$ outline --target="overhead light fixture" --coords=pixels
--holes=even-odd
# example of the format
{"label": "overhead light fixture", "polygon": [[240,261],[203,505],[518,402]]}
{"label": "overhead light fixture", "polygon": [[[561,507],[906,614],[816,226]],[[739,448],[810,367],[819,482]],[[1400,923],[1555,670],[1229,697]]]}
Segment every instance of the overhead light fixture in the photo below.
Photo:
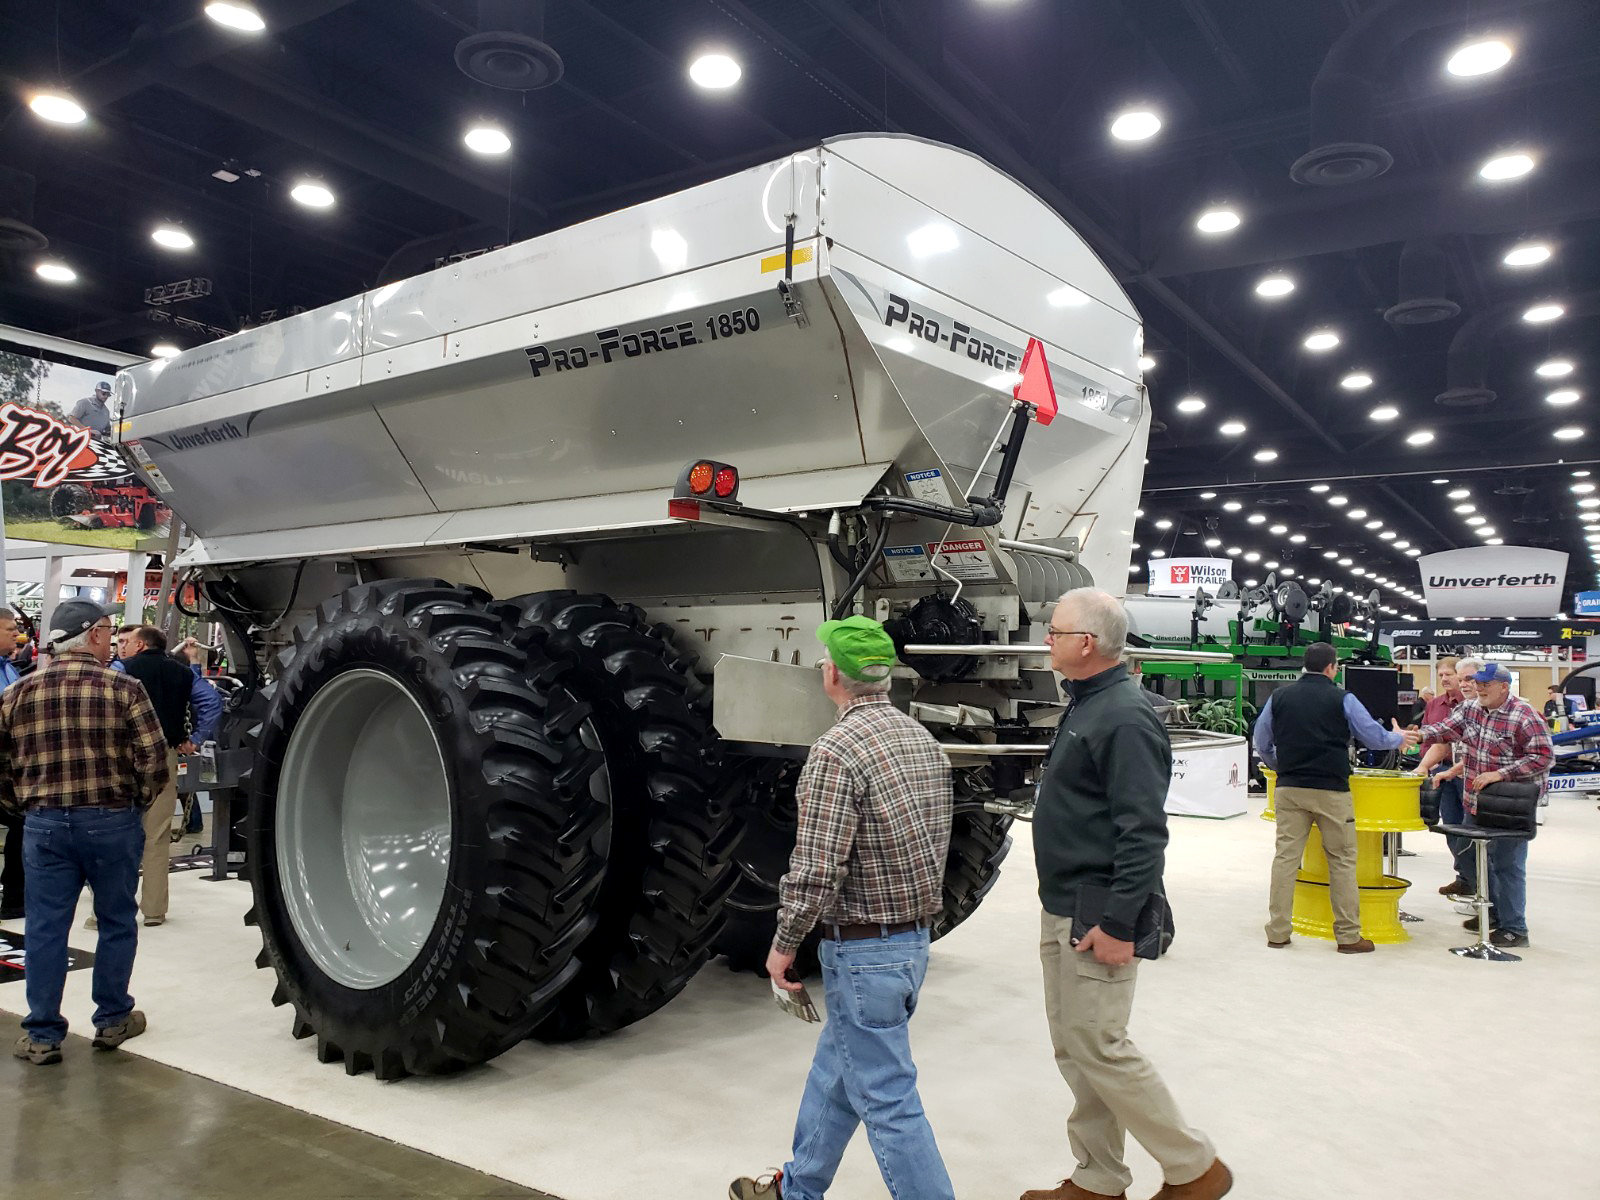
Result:
{"label": "overhead light fixture", "polygon": [[1364,528],[1370,531],[1375,531],[1383,527],[1382,521],[1374,519],[1365,523]]}
{"label": "overhead light fixture", "polygon": [[[1600,498],[1590,497],[1586,497],[1578,502],[1580,508],[1590,509],[1600,507]],[[1583,519],[1591,519],[1587,515]],[[1600,517],[1600,514],[1595,515]]]}
{"label": "overhead light fixture", "polygon": [[1487,538],[1485,540],[1485,545],[1496,545],[1496,546],[1504,544],[1503,538],[1496,536]]}
{"label": "overhead light fixture", "polygon": [[1217,494],[1213,491],[1206,491],[1199,493],[1199,498],[1203,500],[1208,500],[1215,499]]}
{"label": "overhead light fixture", "polygon": [[1254,525],[1260,525],[1265,523],[1267,519],[1265,515],[1260,513],[1252,513],[1247,518],[1248,523]]}
{"label": "overhead light fixture", "polygon": [[29,107],[41,119],[58,124],[78,124],[84,122],[87,116],[86,110],[72,97],[63,91],[36,93],[29,101]]}
{"label": "overhead light fixture", "polygon": [[1398,536],[1395,531],[1384,529],[1379,535],[1382,540],[1391,541],[1395,540]]}
{"label": "overhead light fixture", "polygon": [[1153,370],[1156,366],[1156,360],[1152,357],[1148,355],[1141,355],[1138,361],[1138,366],[1141,372],[1147,372]]}
{"label": "overhead light fixture", "polygon": [[1545,398],[1547,403],[1557,406],[1563,406],[1575,403],[1580,399],[1580,393],[1572,389],[1561,389],[1547,394]]}
{"label": "overhead light fixture", "polygon": [[1239,512],[1242,508],[1242,503],[1235,500],[1225,501],[1222,507],[1225,511],[1232,512]]}
{"label": "overhead light fixture", "polygon": [[293,186],[290,192],[291,199],[304,206],[314,208],[329,208],[335,203],[335,197],[331,190],[321,182],[311,179],[302,179]]}
{"label": "overhead light fixture", "polygon": [[1319,330],[1313,332],[1304,339],[1303,346],[1308,350],[1315,352],[1324,352],[1340,345],[1340,336],[1332,330]]}
{"label": "overhead light fixture", "polygon": [[1274,299],[1286,296],[1295,290],[1295,283],[1291,277],[1281,274],[1274,274],[1262,278],[1255,286],[1255,293],[1263,298]]}
{"label": "overhead light fixture", "polygon": [[1287,526],[1280,524],[1269,527],[1269,532],[1276,536],[1281,536],[1287,533]]}
{"label": "overhead light fixture", "polygon": [[1484,525],[1474,529],[1473,532],[1478,536],[1486,539],[1496,535],[1497,531],[1491,526]]}
{"label": "overhead light fixture", "polygon": [[1398,549],[1404,550],[1410,547],[1410,543],[1407,541],[1401,540],[1395,542],[1395,548]]}
{"label": "overhead light fixture", "polygon": [[1237,546],[1231,546],[1226,548],[1225,554],[1236,557],[1242,553],[1242,548]]}
{"label": "overhead light fixture", "polygon": [[1437,477],[1430,480],[1431,483],[1435,485],[1442,485],[1447,484],[1451,481],[1447,478]]}
{"label": "overhead light fixture", "polygon": [[1558,440],[1568,441],[1580,439],[1584,436],[1584,431],[1581,427],[1569,426],[1554,430],[1553,437]]}
{"label": "overhead light fixture", "polygon": [[1216,537],[1209,537],[1205,539],[1204,544],[1207,548],[1215,549],[1221,545],[1221,539]]}
{"label": "overhead light fixture", "polygon": [[464,135],[463,141],[467,148],[475,153],[488,156],[497,156],[505,154],[511,149],[512,143],[508,134],[498,126],[490,124],[477,124],[468,129]]}
{"label": "overhead light fixture", "polygon": [[1247,427],[1243,422],[1235,420],[1231,420],[1225,422],[1219,426],[1219,431],[1222,435],[1232,437],[1241,435],[1246,432]]}
{"label": "overhead light fixture", "polygon": [[1561,378],[1571,374],[1575,369],[1574,365],[1570,360],[1560,359],[1552,359],[1540,364],[1534,371],[1538,376],[1546,378]]}
{"label": "overhead light fixture", "polygon": [[1529,323],[1544,323],[1560,319],[1566,311],[1562,305],[1554,303],[1547,303],[1534,306],[1525,311],[1522,318]]}
{"label": "overhead light fixture", "polygon": [[1463,500],[1469,498],[1471,493],[1470,489],[1464,488],[1453,489],[1447,493],[1447,498],[1453,500]]}
{"label": "overhead light fixture", "polygon": [[1481,178],[1493,182],[1507,181],[1527,175],[1534,169],[1535,159],[1526,153],[1513,153],[1494,157],[1488,160],[1481,166],[1478,173]]}
{"label": "overhead light fixture", "polygon": [[1148,140],[1162,129],[1162,121],[1155,112],[1145,109],[1130,109],[1118,114],[1110,126],[1110,135],[1120,141],[1134,142]]}
{"label": "overhead light fixture", "polygon": [[78,277],[76,272],[69,266],[56,260],[46,260],[38,263],[35,268],[35,272],[38,277],[52,283],[67,284],[75,282]]}
{"label": "overhead light fixture", "polygon": [[695,58],[690,65],[688,73],[690,78],[697,86],[709,90],[722,90],[730,88],[737,84],[742,75],[742,69],[736,60],[724,53],[706,53]]}
{"label": "overhead light fixture", "polygon": [[1366,510],[1361,508],[1348,509],[1345,515],[1350,519],[1356,521],[1365,520],[1368,514]]}
{"label": "overhead light fixture", "polygon": [[1359,566],[1353,566],[1351,569],[1351,573],[1359,577],[1366,575],[1366,569]]}
{"label": "overhead light fixture", "polygon": [[1173,523],[1170,519],[1162,518],[1154,522],[1156,529],[1166,530],[1172,528]]}
{"label": "overhead light fixture", "polygon": [[1530,242],[1514,246],[1504,255],[1502,260],[1505,265],[1518,268],[1536,266],[1549,260],[1552,255],[1551,247],[1546,243]]}
{"label": "overhead light fixture", "polygon": [[1129,568],[1129,574],[1136,574],[1139,572],[1140,568],[1139,564],[1135,563],[1130,563]]}
{"label": "overhead light fixture", "polygon": [[1586,478],[1590,477],[1591,473],[1588,469],[1579,469],[1571,471],[1571,477],[1576,478]]}
{"label": "overhead light fixture", "polygon": [[1320,494],[1328,492],[1330,488],[1328,484],[1320,483],[1311,486],[1309,490],[1313,493]]}
{"label": "overhead light fixture", "polygon": [[1195,220],[1196,227],[1200,232],[1213,235],[1229,232],[1239,227],[1241,219],[1236,211],[1226,208],[1216,208],[1204,212]]}
{"label": "overhead light fixture", "polygon": [[1421,446],[1433,442],[1435,438],[1433,431],[1426,429],[1419,429],[1407,434],[1405,440],[1407,444],[1414,446]]}
{"label": "overhead light fixture", "polygon": [[1596,491],[1596,485],[1591,483],[1581,482],[1570,486],[1570,490],[1576,494],[1588,494]]}
{"label": "overhead light fixture", "polygon": [[153,358],[165,359],[175,357],[181,353],[180,348],[170,343],[159,343],[151,347],[150,353]]}
{"label": "overhead light fixture", "polygon": [[1327,550],[1323,552],[1323,556],[1325,559],[1332,560],[1338,558],[1338,552],[1334,550]]}
{"label": "overhead light fixture", "polygon": [[1157,548],[1151,550],[1150,553],[1151,557],[1156,558],[1166,557],[1166,551],[1163,549]]}
{"label": "overhead light fixture", "polygon": [[1415,558],[1416,557],[1420,557],[1422,553],[1421,549],[1413,547],[1405,551],[1406,556]]}
{"label": "overhead light fixture", "polygon": [[1255,461],[1263,463],[1274,461],[1279,457],[1278,452],[1274,449],[1268,448],[1264,448],[1256,451],[1252,456]]}
{"label": "overhead light fixture", "polygon": [[1487,524],[1487,518],[1480,515],[1474,515],[1465,518],[1465,523],[1470,526],[1477,526]]}
{"label": "overhead light fixture", "polygon": [[205,14],[217,24],[240,32],[257,33],[264,31],[266,27],[265,21],[255,6],[242,0],[211,0],[205,7]]}
{"label": "overhead light fixture", "polygon": [[1350,567],[1353,565],[1353,559],[1346,557],[1340,557],[1337,561],[1339,566]]}
{"label": "overhead light fixture", "polygon": [[1200,397],[1192,395],[1183,398],[1178,401],[1176,407],[1179,412],[1187,414],[1197,413],[1206,409],[1206,402]]}
{"label": "overhead light fixture", "polygon": [[1268,570],[1278,570],[1281,564],[1278,562],[1273,560],[1269,560],[1261,564]]}
{"label": "overhead light fixture", "polygon": [[1249,551],[1244,556],[1245,561],[1249,563],[1257,563],[1261,561],[1261,556],[1259,552],[1253,551]]}
{"label": "overhead light fixture", "polygon": [[1468,514],[1477,512],[1474,504],[1468,503],[1463,503],[1455,506],[1453,511],[1459,514]]}
{"label": "overhead light fixture", "polygon": [[1369,414],[1370,419],[1380,422],[1386,422],[1394,420],[1400,415],[1398,408],[1392,405],[1383,405],[1372,410]]}
{"label": "overhead light fixture", "polygon": [[1363,390],[1371,386],[1374,379],[1367,373],[1358,371],[1348,374],[1340,380],[1340,386],[1347,390]]}
{"label": "overhead light fixture", "polygon": [[1348,498],[1343,495],[1333,495],[1328,497],[1327,503],[1334,507],[1342,507],[1348,504]]}
{"label": "overhead light fixture", "polygon": [[1307,540],[1306,535],[1297,533],[1290,536],[1289,541],[1293,544],[1299,545],[1304,544]]}
{"label": "overhead light fixture", "polygon": [[187,250],[193,248],[195,243],[193,237],[180,226],[173,224],[164,224],[157,227],[152,231],[151,238],[157,245],[173,250]]}

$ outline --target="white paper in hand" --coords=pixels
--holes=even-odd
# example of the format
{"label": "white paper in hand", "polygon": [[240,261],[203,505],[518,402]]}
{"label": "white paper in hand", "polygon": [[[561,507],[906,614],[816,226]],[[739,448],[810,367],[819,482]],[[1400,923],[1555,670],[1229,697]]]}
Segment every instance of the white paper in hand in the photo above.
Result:
{"label": "white paper in hand", "polygon": [[774,999],[779,1008],[791,1015],[807,1023],[818,1023],[821,1019],[807,991],[803,986],[797,991],[792,992],[780,987],[775,980],[771,982]]}

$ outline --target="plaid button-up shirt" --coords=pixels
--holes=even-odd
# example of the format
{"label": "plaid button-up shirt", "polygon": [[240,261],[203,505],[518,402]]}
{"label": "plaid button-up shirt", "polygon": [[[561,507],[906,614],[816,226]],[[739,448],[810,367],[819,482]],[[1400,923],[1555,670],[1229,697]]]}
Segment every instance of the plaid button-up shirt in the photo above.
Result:
{"label": "plaid button-up shirt", "polygon": [[1476,795],[1472,781],[1485,772],[1498,771],[1506,781],[1534,781],[1543,787],[1554,756],[1550,733],[1544,720],[1525,700],[1511,695],[1501,706],[1490,711],[1479,702],[1460,704],[1445,720],[1420,727],[1423,743],[1447,742],[1460,744],[1464,766],[1463,782],[1468,812],[1476,812]]}
{"label": "plaid button-up shirt", "polygon": [[71,651],[57,655],[51,665],[7,689],[0,698],[0,803],[13,810],[83,806],[146,808],[168,782],[167,745],[150,700],[140,682],[106,667],[87,651]]}
{"label": "plaid button-up shirt", "polygon": [[842,709],[837,723],[814,744],[798,782],[799,825],[789,870],[780,884],[780,918],[774,945],[781,951],[795,951],[819,921],[828,924],[890,924],[930,918],[940,911],[953,808],[951,772],[947,757],[935,739],[919,724],[895,708],[884,695],[856,699]]}

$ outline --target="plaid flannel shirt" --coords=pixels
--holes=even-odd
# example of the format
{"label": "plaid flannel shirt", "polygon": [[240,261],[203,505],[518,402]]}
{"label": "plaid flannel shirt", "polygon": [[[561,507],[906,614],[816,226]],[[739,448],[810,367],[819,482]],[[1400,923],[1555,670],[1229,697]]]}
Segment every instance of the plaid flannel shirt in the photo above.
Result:
{"label": "plaid flannel shirt", "polygon": [[817,924],[891,924],[931,918],[940,911],[953,808],[951,769],[943,749],[922,726],[892,706],[884,695],[856,699],[841,709],[839,720],[812,748],[798,782],[799,825],[789,870],[780,884],[780,917],[774,947],[793,952]]}
{"label": "plaid flannel shirt", "polygon": [[1479,702],[1459,704],[1451,715],[1438,723],[1423,726],[1420,731],[1424,743],[1446,742],[1459,744],[1465,766],[1463,778],[1467,811],[1476,813],[1476,795],[1472,782],[1483,772],[1498,771],[1506,781],[1534,781],[1542,788],[1555,755],[1548,727],[1532,706],[1518,696],[1510,696],[1498,709],[1488,710]]}
{"label": "plaid flannel shirt", "polygon": [[105,667],[87,651],[71,651],[57,655],[51,665],[6,690],[0,698],[0,803],[13,810],[94,806],[113,808],[147,807],[168,782],[167,745],[150,699],[139,681]]}

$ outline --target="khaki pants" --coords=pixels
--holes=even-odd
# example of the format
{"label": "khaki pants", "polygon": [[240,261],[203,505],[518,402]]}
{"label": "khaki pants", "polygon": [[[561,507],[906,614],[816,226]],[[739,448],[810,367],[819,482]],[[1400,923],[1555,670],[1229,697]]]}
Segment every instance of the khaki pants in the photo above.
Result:
{"label": "khaki pants", "polygon": [[1096,962],[1092,952],[1078,953],[1070,944],[1071,920],[1043,913],[1041,945],[1046,1011],[1058,1067],[1076,1101],[1068,1122],[1069,1140],[1078,1165],[1071,1179],[1078,1187],[1107,1196],[1121,1195],[1133,1182],[1124,1160],[1126,1133],[1131,1133],[1162,1166],[1166,1183],[1181,1185],[1201,1177],[1217,1156],[1208,1137],[1186,1125],[1162,1079],[1126,1035],[1139,962],[1111,968]]}
{"label": "khaki pants", "polygon": [[1319,828],[1328,865],[1335,935],[1341,945],[1361,940],[1356,833],[1351,792],[1277,786],[1274,791],[1277,834],[1276,852],[1272,867],[1266,937],[1277,943],[1290,939],[1295,884],[1312,824]]}
{"label": "khaki pants", "polygon": [[172,824],[177,805],[177,751],[169,748],[167,755],[169,774],[168,785],[144,813],[143,822],[145,845],[141,866],[142,877],[140,907],[146,920],[166,917],[169,903],[169,872]]}

